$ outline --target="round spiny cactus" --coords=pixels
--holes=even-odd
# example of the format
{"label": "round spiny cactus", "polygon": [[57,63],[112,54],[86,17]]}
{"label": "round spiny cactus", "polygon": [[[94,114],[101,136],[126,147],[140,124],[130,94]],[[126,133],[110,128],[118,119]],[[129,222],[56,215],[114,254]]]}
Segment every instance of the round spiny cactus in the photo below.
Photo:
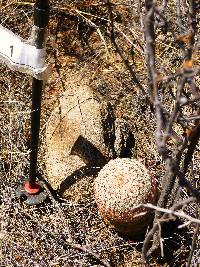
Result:
{"label": "round spiny cactus", "polygon": [[137,235],[144,231],[147,226],[153,219],[153,214],[151,210],[143,207],[136,207],[140,204],[151,203],[155,203],[157,199],[157,194],[156,181],[152,178],[151,178],[147,169],[142,163],[135,159],[121,158],[112,160],[102,168],[94,183],[95,199],[100,212],[105,221],[109,222],[113,226],[119,231],[125,234]]}

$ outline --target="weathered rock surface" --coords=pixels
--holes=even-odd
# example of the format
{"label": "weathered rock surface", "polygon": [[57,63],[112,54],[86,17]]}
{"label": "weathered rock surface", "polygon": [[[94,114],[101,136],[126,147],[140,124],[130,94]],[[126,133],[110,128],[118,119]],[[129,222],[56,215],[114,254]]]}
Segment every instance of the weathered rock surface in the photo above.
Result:
{"label": "weathered rock surface", "polygon": [[[53,111],[49,119],[46,130],[46,169],[49,181],[54,189],[56,189],[60,186],[61,182],[74,172],[84,166],[91,157],[90,153],[94,153],[95,149],[100,155],[104,155],[106,152],[100,114],[100,104],[97,98],[87,85],[80,84],[82,85],[74,84],[68,84],[68,89],[64,92],[59,101],[59,105]],[[91,145],[94,150],[83,152],[85,151],[79,151],[80,141],[85,149]]]}

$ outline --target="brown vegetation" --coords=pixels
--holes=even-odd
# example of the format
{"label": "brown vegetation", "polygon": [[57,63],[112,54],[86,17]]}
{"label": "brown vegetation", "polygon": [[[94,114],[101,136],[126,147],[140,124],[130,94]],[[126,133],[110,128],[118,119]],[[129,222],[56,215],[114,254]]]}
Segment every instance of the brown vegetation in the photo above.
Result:
{"label": "brown vegetation", "polygon": [[[51,73],[44,90],[42,108],[41,146],[39,158],[39,172],[48,179],[45,164],[46,141],[45,136],[47,123],[53,109],[60,104],[60,100],[67,89],[72,77],[76,77],[75,91],[83,84],[91,88],[102,104],[101,113],[104,130],[108,128],[107,137],[107,160],[118,157],[118,147],[113,140],[115,126],[117,121],[124,120],[136,143],[131,151],[131,157],[141,160],[154,178],[158,180],[161,194],[156,210],[153,228],[140,240],[133,240],[122,236],[103,223],[94,199],[93,182],[100,168],[99,166],[84,166],[72,175],[64,186],[65,199],[46,184],[50,197],[49,202],[37,207],[28,207],[15,198],[15,191],[21,181],[21,177],[27,175],[29,166],[30,88],[30,77],[10,70],[6,66],[0,65],[0,179],[1,231],[0,235],[1,249],[0,260],[2,266],[120,266],[126,267],[146,266],[148,261],[150,266],[198,266],[200,257],[199,238],[199,158],[199,100],[200,72],[199,42],[200,28],[199,1],[78,1],[52,1],[51,19],[49,25],[50,37],[47,42],[48,60],[52,68]],[[0,4],[0,21],[2,25],[25,38],[29,38],[32,25],[33,1],[2,0]],[[112,119],[108,125],[107,117]]]}

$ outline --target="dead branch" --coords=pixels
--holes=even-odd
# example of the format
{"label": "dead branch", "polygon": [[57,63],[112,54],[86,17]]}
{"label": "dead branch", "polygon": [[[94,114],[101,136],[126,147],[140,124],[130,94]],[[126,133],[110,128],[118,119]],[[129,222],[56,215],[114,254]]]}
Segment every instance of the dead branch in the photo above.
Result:
{"label": "dead branch", "polygon": [[[165,213],[169,215],[168,218],[164,218],[166,219],[162,222],[164,222],[175,219],[173,217],[173,216],[182,218],[188,220],[189,223],[192,224],[190,223],[200,224],[200,220],[192,217],[181,211],[182,212],[178,212],[175,210],[182,208],[182,207],[187,205],[191,203],[193,203],[197,201],[197,199],[193,197],[190,198],[182,201],[174,206],[170,209],[161,208],[152,204],[148,203],[146,204],[142,204],[135,207],[133,208],[138,208],[142,207],[152,209],[158,211],[162,213]],[[162,219],[159,219],[159,221],[162,221]]]}
{"label": "dead branch", "polygon": [[200,230],[199,225],[200,224],[196,224],[195,230],[193,235],[192,244],[190,252],[186,266],[186,267],[190,267],[191,265],[192,258],[194,251],[197,246],[197,244],[199,233],[199,228]]}
{"label": "dead branch", "polygon": [[154,209],[162,213],[163,214],[159,219],[155,220],[152,228],[148,233],[145,239],[145,241],[143,245],[142,254],[143,260],[148,263],[149,261],[149,257],[156,248],[157,250],[157,244],[152,243],[154,244],[152,246],[149,250],[149,244],[154,235],[158,230],[159,228],[159,224],[160,226],[164,223],[173,219],[171,216],[175,215],[173,216],[181,217],[188,220],[190,222],[196,223],[199,224],[200,222],[200,220],[198,219],[193,218],[182,212],[176,212],[176,210],[181,208],[184,206],[188,205],[188,204],[196,202],[196,199],[192,197],[175,204],[169,209],[166,209],[155,206],[151,204],[144,204],[144,206]]}
{"label": "dead branch", "polygon": [[[190,119],[182,115],[182,107],[189,104],[193,105],[195,104],[185,90],[185,87],[189,84],[193,93],[194,91],[194,98],[199,97],[195,84],[194,77],[197,72],[192,67],[192,55],[194,50],[196,27],[196,15],[193,1],[190,1],[189,6],[189,30],[185,29],[182,18],[182,11],[180,1],[176,1],[178,26],[181,35],[185,31],[188,35],[186,41],[179,46],[182,49],[185,62],[181,71],[168,77],[164,77],[163,80],[158,78],[159,69],[157,71],[155,46],[156,42],[156,28],[157,30],[155,19],[156,13],[164,23],[168,24],[162,12],[160,12],[161,8],[156,5],[156,1],[146,0],[145,4],[146,8],[146,13],[144,27],[146,46],[146,60],[147,64],[149,95],[154,107],[157,125],[156,134],[156,139],[158,150],[166,164],[166,173],[162,180],[162,190],[158,202],[158,206],[155,210],[155,217],[153,227],[149,232],[146,237],[143,244],[143,258],[147,261],[152,252],[158,247],[160,238],[159,233],[159,228],[164,221],[169,220],[169,213],[175,212],[173,208],[177,207],[175,202],[170,211],[164,211],[169,203],[168,195],[171,195],[177,178],[178,178],[180,186],[187,188],[188,192],[194,196],[196,202],[199,202],[200,196],[199,192],[194,188],[186,177],[186,173],[191,162],[199,140],[200,131],[199,126],[199,111],[198,109],[197,114],[189,116]],[[170,112],[165,109],[165,104],[161,100],[161,90],[163,82],[167,83],[172,80],[176,81],[177,87],[173,107]],[[191,127],[189,134],[176,139],[176,143],[173,150],[168,147],[168,140],[174,135],[173,128],[175,123],[179,123],[184,128]],[[194,120],[196,126],[189,125],[188,121]],[[152,247],[148,250],[152,236],[153,238],[153,242]],[[183,168],[179,167],[183,161]],[[183,95],[186,101],[182,102]],[[195,218],[195,222],[200,221]],[[166,1],[163,5],[167,6]]]}

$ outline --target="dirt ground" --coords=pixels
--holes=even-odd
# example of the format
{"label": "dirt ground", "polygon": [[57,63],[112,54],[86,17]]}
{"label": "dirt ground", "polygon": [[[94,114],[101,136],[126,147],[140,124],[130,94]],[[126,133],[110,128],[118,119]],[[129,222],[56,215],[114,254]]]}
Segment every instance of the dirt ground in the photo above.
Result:
{"label": "dirt ground", "polygon": [[[143,47],[143,35],[139,28],[140,17],[137,11],[137,6],[126,1],[113,1],[116,5],[115,15],[118,28],[118,47],[114,46],[109,37],[109,30],[108,15],[103,1],[52,1],[52,7],[47,44],[48,60],[51,70],[43,92],[39,158],[38,159],[38,170],[47,182],[45,186],[50,196],[48,201],[40,206],[28,207],[16,198],[16,190],[23,178],[28,175],[29,162],[30,118],[31,78],[24,74],[10,71],[6,66],[0,65],[0,189],[1,221],[0,244],[0,266],[42,266],[70,266],[77,267],[86,266],[141,267],[146,266],[141,260],[141,252],[144,236],[136,240],[121,235],[103,221],[97,208],[94,197],[93,184],[99,168],[88,168],[83,164],[79,166],[79,171],[75,173],[71,183],[64,182],[70,176],[60,179],[59,174],[54,178],[50,177],[46,164],[47,150],[46,130],[53,111],[59,106],[63,97],[69,88],[75,96],[77,89],[88,87],[99,100],[102,119],[104,115],[105,107],[111,107],[114,120],[125,120],[134,138],[134,146],[131,151],[131,157],[138,159],[144,164],[159,183],[164,171],[164,166],[157,150],[154,135],[156,127],[155,118],[145,94],[147,90],[147,73],[144,61],[145,57]],[[190,251],[192,233],[193,229],[185,227],[178,229],[177,225],[183,223],[175,221],[165,227],[169,230],[163,238],[165,255],[163,259],[157,254],[151,260],[150,266],[184,266]],[[31,1],[23,2],[3,0],[0,4],[0,20],[1,24],[24,38],[29,38],[32,25],[33,6]],[[180,51],[171,45],[162,34],[158,36],[158,56],[160,60],[157,65],[165,64],[169,71],[179,67],[179,61]],[[194,184],[198,185],[199,169],[199,151],[197,151],[194,160],[196,171],[194,178]],[[192,266],[198,266],[199,248],[195,252]],[[110,149],[106,159],[113,158],[117,156]],[[56,190],[60,188],[61,183],[63,188],[60,196]],[[195,211],[195,207],[191,205],[191,213]],[[196,65],[200,60],[196,54]],[[136,73],[130,72],[132,67]],[[131,33],[127,28],[132,28]]]}

